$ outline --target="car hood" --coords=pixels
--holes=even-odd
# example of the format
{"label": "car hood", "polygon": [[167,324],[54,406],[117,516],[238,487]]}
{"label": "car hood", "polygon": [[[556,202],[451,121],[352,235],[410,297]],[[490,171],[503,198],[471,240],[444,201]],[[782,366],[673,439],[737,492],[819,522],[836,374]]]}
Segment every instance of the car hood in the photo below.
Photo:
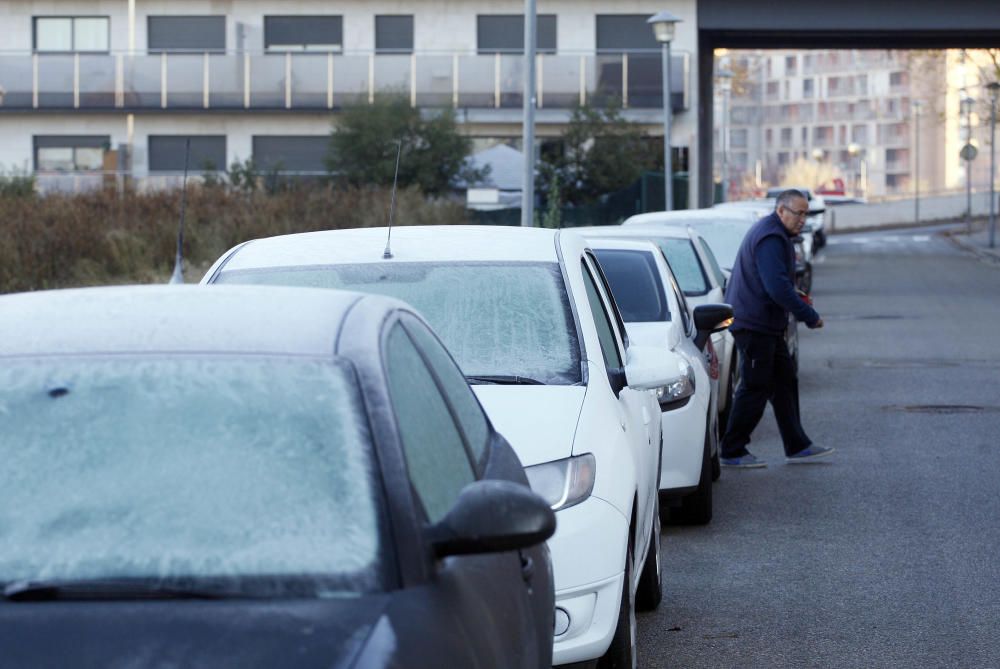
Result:
{"label": "car hood", "polygon": [[[389,599],[384,594],[364,597],[333,600],[117,601],[30,602],[9,603],[0,601],[0,640],[5,666],[46,667],[66,666],[118,668],[144,666],[231,667],[353,667],[365,658],[366,666],[391,666],[396,649],[391,639],[386,649],[384,628],[388,627],[388,617],[382,614]],[[380,660],[370,664],[373,655]]]}
{"label": "car hood", "polygon": [[568,457],[572,454],[575,434],[586,391],[585,386],[524,386],[474,385],[473,389],[484,407],[494,426],[510,443],[525,467]]}

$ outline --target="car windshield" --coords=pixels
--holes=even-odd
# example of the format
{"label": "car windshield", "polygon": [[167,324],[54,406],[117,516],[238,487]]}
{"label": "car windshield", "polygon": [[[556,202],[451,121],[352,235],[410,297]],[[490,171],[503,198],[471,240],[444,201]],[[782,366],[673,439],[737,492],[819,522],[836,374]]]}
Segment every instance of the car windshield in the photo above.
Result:
{"label": "car windshield", "polygon": [[400,263],[393,262],[327,266],[283,267],[223,272],[217,281],[221,283],[250,283],[347,289],[390,296],[414,305],[436,331],[467,376],[513,376],[530,378],[549,384],[572,384],[581,382],[580,347],[561,272],[557,263],[513,262],[432,262]]}
{"label": "car windshield", "polygon": [[741,244],[752,224],[751,222],[743,223],[720,222],[705,223],[697,227],[697,233],[702,236],[709,245],[719,264],[727,270],[731,270],[733,266]]}
{"label": "car windshield", "polygon": [[373,480],[370,438],[354,381],[346,365],[307,358],[163,357],[114,356],[7,359],[0,373],[0,582],[123,579],[151,582],[190,581],[224,583],[227,590],[263,596],[337,596],[376,588],[380,547],[378,499]]}
{"label": "car windshield", "polygon": [[706,295],[710,287],[700,261],[690,239],[683,239],[659,237],[654,240],[662,250],[673,272],[682,291],[688,296]]}
{"label": "car windshield", "polygon": [[670,312],[653,254],[645,251],[629,250],[593,249],[607,278],[623,320],[628,323],[639,322],[670,321]]}

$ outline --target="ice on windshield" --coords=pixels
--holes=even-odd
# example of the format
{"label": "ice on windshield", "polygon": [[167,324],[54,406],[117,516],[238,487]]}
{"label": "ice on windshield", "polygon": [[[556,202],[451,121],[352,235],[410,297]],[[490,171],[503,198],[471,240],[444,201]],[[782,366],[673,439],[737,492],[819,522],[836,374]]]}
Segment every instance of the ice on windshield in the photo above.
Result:
{"label": "ice on windshield", "polygon": [[743,224],[724,222],[712,222],[714,223],[697,226],[697,233],[703,237],[711,248],[718,262],[723,268],[732,269],[741,244],[753,222]]}
{"label": "ice on windshield", "polygon": [[654,240],[662,250],[681,289],[685,295],[703,295],[708,292],[709,288],[708,282],[699,259],[690,239],[659,238]]}
{"label": "ice on windshield", "polygon": [[610,285],[616,303],[624,321],[628,323],[670,321],[670,314],[659,273],[656,267],[654,256],[651,252],[627,250],[594,249],[602,269]]}
{"label": "ice on windshield", "polygon": [[411,304],[424,316],[441,338],[466,375],[514,375],[531,378],[550,384],[572,384],[580,381],[580,350],[563,281],[558,264],[502,262],[397,263],[393,262],[314,267],[285,267],[224,272],[219,278],[219,283],[252,283],[348,289],[394,297]]}
{"label": "ice on windshield", "polygon": [[361,588],[370,587],[380,542],[366,423],[346,368],[324,361],[283,359],[187,358],[128,358],[7,360],[0,373],[0,583],[26,579],[252,577],[323,576]]}

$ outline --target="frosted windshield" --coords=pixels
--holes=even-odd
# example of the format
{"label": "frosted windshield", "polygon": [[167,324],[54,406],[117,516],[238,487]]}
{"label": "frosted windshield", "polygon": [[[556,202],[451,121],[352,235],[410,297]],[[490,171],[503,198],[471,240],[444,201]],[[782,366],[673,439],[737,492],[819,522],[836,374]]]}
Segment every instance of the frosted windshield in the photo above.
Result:
{"label": "frosted windshield", "polygon": [[433,327],[467,376],[516,376],[532,378],[547,384],[572,384],[581,381],[579,346],[561,272],[557,263],[482,262],[410,263],[393,262],[326,266],[286,267],[222,272],[218,283],[250,283],[346,289],[389,296],[405,301],[415,307]]}
{"label": "frosted windshield", "polygon": [[58,579],[217,579],[261,586],[268,592],[281,591],[281,583],[309,583],[313,594],[372,588],[380,546],[368,431],[353,379],[342,365],[311,359],[202,357],[115,357],[93,358],[43,358],[4,361],[0,375],[0,582]]}

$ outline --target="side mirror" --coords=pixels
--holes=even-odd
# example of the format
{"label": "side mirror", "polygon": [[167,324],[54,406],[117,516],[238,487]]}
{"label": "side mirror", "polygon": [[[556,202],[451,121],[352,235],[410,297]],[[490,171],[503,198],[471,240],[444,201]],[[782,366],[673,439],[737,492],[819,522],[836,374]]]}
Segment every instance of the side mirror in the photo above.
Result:
{"label": "side mirror", "polygon": [[704,349],[711,334],[724,330],[732,324],[733,318],[733,308],[727,304],[707,304],[698,306],[694,310],[694,319],[697,332],[694,342],[700,351]]}
{"label": "side mirror", "polygon": [[526,548],[542,543],[554,534],[556,526],[555,514],[546,502],[527,486],[510,481],[489,479],[473,482],[462,490],[455,504],[443,519],[428,529],[427,533],[437,558],[456,555],[502,552]]}
{"label": "side mirror", "polygon": [[653,390],[661,388],[677,376],[677,366],[672,356],[665,355],[663,348],[658,346],[632,345],[627,350],[626,355],[625,374],[628,387],[637,390]]}

